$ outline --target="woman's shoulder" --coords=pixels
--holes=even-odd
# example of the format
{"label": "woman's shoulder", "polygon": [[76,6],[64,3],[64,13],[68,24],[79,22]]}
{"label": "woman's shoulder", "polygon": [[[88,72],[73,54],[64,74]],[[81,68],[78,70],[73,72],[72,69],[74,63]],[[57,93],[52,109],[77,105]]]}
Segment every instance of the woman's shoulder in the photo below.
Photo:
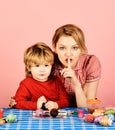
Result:
{"label": "woman's shoulder", "polygon": [[83,63],[84,64],[88,64],[92,62],[100,62],[98,58],[96,58],[98,57],[92,54],[81,54],[79,58],[79,62]]}
{"label": "woman's shoulder", "polygon": [[97,58],[96,55],[92,54],[81,54],[79,57],[79,59],[85,59],[83,60],[87,59],[92,58]]}
{"label": "woman's shoulder", "polygon": [[82,70],[86,72],[88,73],[86,74],[90,77],[87,77],[87,79],[91,79],[91,77],[95,78],[100,77],[101,71],[101,64],[98,58],[94,55],[86,54],[88,55],[83,55],[81,56]]}
{"label": "woman's shoulder", "polygon": [[94,68],[95,69],[96,68],[100,69],[101,67],[100,61],[99,60],[95,55],[89,54],[81,54],[78,61],[76,68],[77,69],[87,70],[88,68],[88,70]]}

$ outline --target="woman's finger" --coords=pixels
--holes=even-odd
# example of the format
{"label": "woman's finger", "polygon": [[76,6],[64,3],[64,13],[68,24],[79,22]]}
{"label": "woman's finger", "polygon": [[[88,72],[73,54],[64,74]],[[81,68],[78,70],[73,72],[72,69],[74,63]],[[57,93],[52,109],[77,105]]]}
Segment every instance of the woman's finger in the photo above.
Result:
{"label": "woman's finger", "polygon": [[68,58],[68,68],[71,68],[70,58]]}

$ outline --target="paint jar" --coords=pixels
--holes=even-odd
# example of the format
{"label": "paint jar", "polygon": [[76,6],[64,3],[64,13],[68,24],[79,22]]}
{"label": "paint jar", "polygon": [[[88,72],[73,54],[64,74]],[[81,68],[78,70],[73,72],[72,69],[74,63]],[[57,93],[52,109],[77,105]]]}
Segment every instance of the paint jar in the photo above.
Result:
{"label": "paint jar", "polygon": [[4,110],[2,109],[0,109],[0,118],[3,118],[4,114]]}
{"label": "paint jar", "polygon": [[88,99],[87,101],[87,105],[88,113],[92,113],[91,114],[95,111],[95,109],[99,108],[100,104],[101,101],[98,99]]}
{"label": "paint jar", "polygon": [[84,116],[84,110],[79,109],[78,112],[78,116],[79,118],[83,118]]}

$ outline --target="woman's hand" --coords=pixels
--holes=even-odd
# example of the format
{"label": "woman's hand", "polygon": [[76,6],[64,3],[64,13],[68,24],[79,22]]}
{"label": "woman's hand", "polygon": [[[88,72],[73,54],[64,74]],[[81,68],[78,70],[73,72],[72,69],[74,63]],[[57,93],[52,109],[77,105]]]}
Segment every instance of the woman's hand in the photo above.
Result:
{"label": "woman's hand", "polygon": [[78,81],[79,84],[79,82],[76,75],[74,70],[72,69],[70,59],[68,57],[68,67],[61,70],[61,75],[65,78],[66,78],[70,79],[74,86]]}
{"label": "woman's hand", "polygon": [[42,97],[38,98],[37,103],[37,107],[39,110],[42,106],[42,104],[47,102],[46,98],[44,96],[40,96]]}
{"label": "woman's hand", "polygon": [[45,105],[45,107],[49,110],[53,109],[54,108],[58,108],[58,104],[57,103],[52,101],[48,101]]}
{"label": "woman's hand", "polygon": [[73,80],[75,76],[76,77],[74,70],[70,68],[65,68],[61,70],[61,75],[65,78],[73,78]]}
{"label": "woman's hand", "polygon": [[61,70],[61,75],[65,78],[66,78],[71,81],[71,83],[74,85],[72,86],[76,86],[81,85],[78,79],[77,78],[77,77],[74,70],[71,68],[63,68],[65,69]]}

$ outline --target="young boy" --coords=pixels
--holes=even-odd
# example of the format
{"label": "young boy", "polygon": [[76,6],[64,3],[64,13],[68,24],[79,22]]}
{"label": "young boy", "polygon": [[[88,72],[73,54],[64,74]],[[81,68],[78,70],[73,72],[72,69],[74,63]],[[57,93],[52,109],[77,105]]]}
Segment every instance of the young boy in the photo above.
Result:
{"label": "young boy", "polygon": [[69,103],[67,94],[65,89],[62,83],[61,79],[60,79],[57,77],[52,75],[51,70],[52,72],[52,66],[54,62],[54,55],[50,47],[45,44],[41,42],[38,43],[27,48],[24,54],[24,60],[25,66],[26,78],[20,82],[19,88],[18,89],[14,97],[16,104],[14,107],[18,109],[23,109],[34,110],[39,109],[41,108],[43,103],[45,103],[45,109],[46,107],[49,111],[50,110],[54,108],[59,108],[68,107]]}

